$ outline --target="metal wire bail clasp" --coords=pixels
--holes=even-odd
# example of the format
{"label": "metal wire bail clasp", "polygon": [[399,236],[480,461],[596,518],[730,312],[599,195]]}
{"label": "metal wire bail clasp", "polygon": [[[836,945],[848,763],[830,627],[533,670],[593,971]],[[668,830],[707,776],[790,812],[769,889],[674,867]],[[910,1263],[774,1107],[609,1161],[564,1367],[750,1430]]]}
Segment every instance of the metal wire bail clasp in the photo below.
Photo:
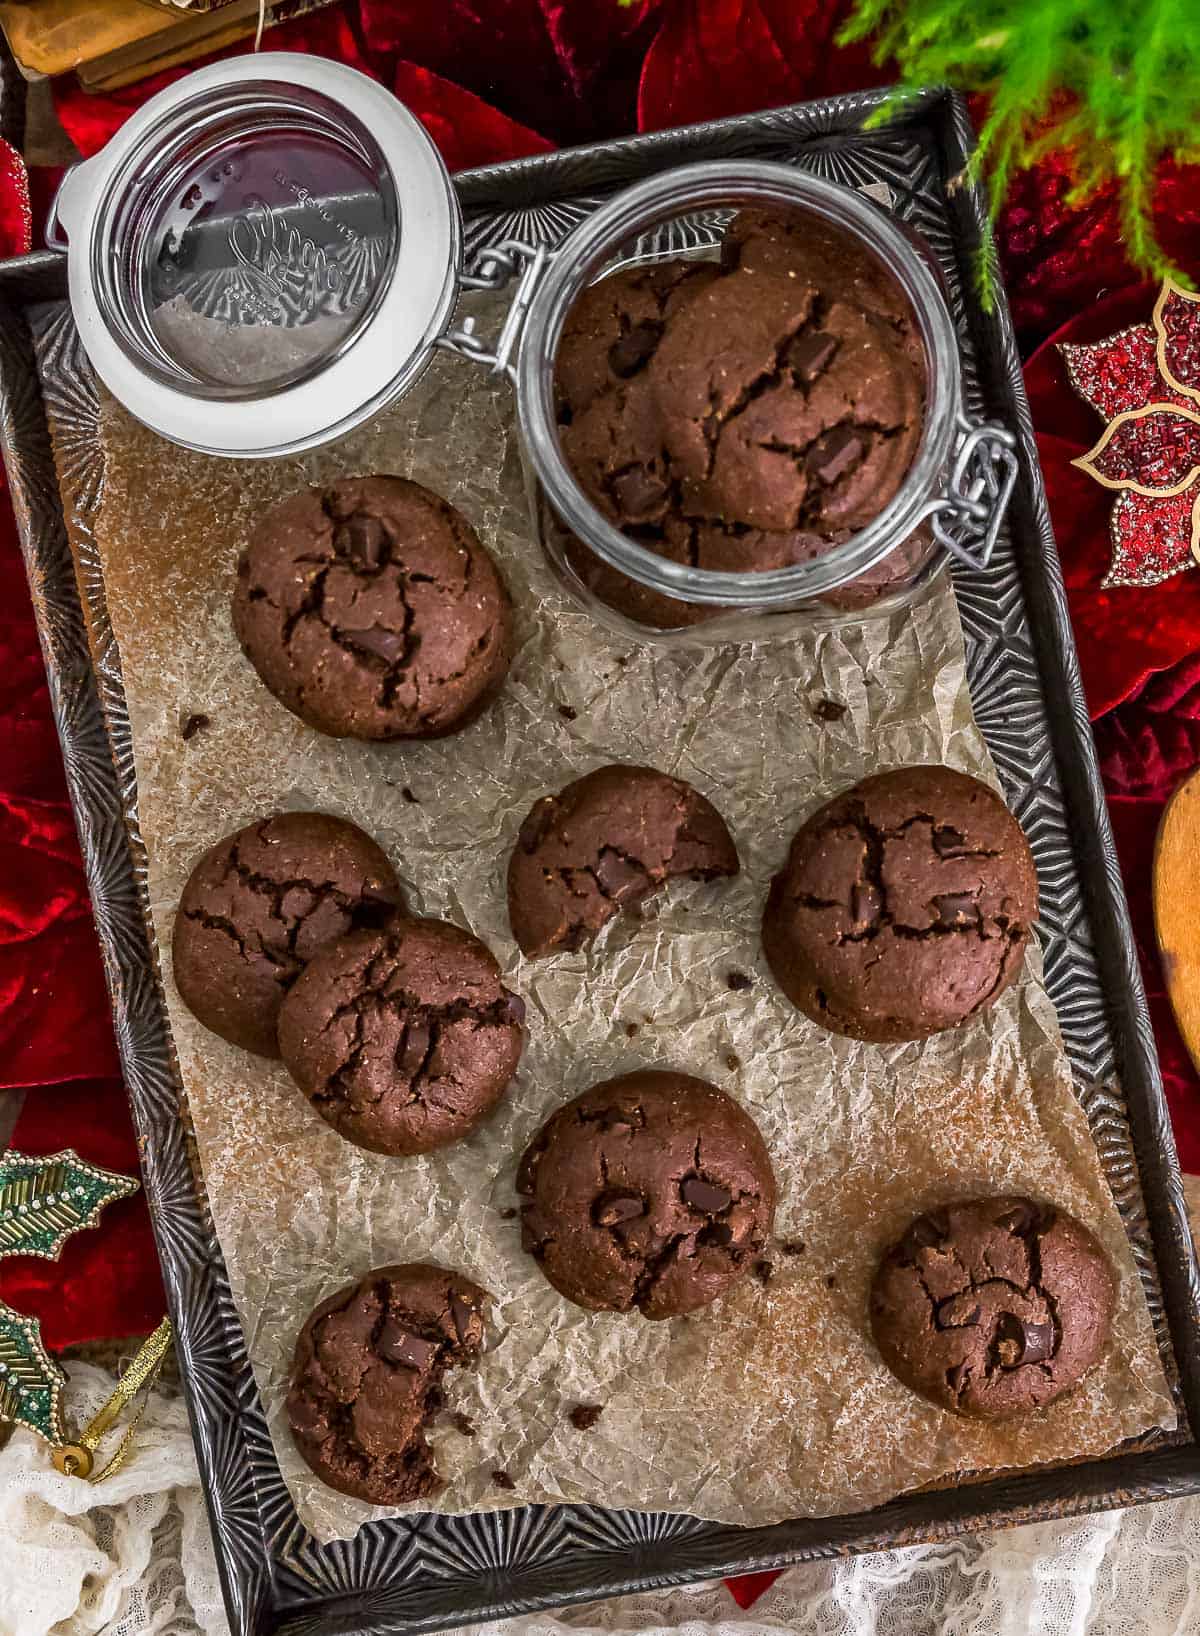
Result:
{"label": "metal wire bail clasp", "polygon": [[514,383],[516,371],[513,358],[534,293],[553,253],[545,244],[535,246],[512,238],[481,251],[476,259],[477,272],[461,276],[461,286],[466,289],[500,291],[520,275],[517,287],[493,348],[477,334],[475,317],[467,317],[460,326],[440,338],[438,344],[489,367],[492,373],[502,374]]}
{"label": "metal wire bail clasp", "polygon": [[945,549],[969,567],[981,569],[988,565],[1011,497],[1018,470],[1015,436],[1000,424],[971,422],[960,413],[952,467],[944,495],[932,505],[928,514],[933,535]]}

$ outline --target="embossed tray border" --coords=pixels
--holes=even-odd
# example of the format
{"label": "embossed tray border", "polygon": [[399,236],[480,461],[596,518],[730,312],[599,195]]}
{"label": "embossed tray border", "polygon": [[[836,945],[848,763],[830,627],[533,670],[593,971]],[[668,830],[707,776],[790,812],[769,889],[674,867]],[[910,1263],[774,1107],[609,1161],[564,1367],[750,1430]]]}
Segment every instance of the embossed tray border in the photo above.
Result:
{"label": "embossed tray border", "polygon": [[[1185,1431],[1097,1460],[905,1496],[872,1513],[744,1531],[681,1517],[577,1507],[407,1518],[366,1526],[354,1540],[320,1548],[300,1526],[279,1478],[189,1141],[145,908],[145,861],[137,826],[136,785],[120,670],[89,526],[101,479],[94,387],[66,309],[63,258],[43,253],[0,264],[0,430],[113,1002],[116,1031],[144,1153],[143,1172],[167,1286],[231,1623],[235,1633],[410,1632],[700,1578],[1200,1491],[1200,1450]],[[879,94],[850,96],[463,173],[457,180],[467,220],[468,254],[511,233],[557,239],[606,192],[651,170],[697,158],[749,154],[799,161],[849,183],[886,180],[900,209],[932,241],[947,268],[970,396],[1020,430],[1023,461],[1011,532],[988,574],[955,573],[975,709],[1013,806],[1031,835],[1043,885],[1045,967],[1089,1120],[1138,1257],[1166,1361],[1188,1421],[1200,1424],[1200,1289],[1150,1027],[1095,758],[1010,321],[1003,302],[988,316],[964,293],[983,221],[975,191],[945,184],[962,171],[973,137],[958,99],[931,91],[894,132],[858,135]],[[59,473],[76,498],[73,560],[59,493]]]}

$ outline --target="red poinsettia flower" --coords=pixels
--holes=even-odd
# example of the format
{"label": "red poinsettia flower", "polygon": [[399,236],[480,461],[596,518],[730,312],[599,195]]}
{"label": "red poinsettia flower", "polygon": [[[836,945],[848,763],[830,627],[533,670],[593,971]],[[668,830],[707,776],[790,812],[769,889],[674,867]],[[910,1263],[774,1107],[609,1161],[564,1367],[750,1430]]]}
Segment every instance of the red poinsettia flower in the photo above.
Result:
{"label": "red poinsettia flower", "polygon": [[1132,490],[1147,496],[1173,496],[1190,487],[1200,472],[1200,416],[1193,411],[1173,407],[1166,403],[1157,403],[1120,414],[1111,421],[1097,443],[1077,464],[1107,487]]}
{"label": "red poinsettia flower", "polygon": [[1152,324],[1134,326],[1098,343],[1061,346],[1073,386],[1109,421],[1101,437],[1075,464],[1107,488],[1122,491],[1111,513],[1112,563],[1103,585],[1152,585],[1200,563],[1200,358],[1200,299],[1168,279],[1155,304]]}
{"label": "red poinsettia flower", "polygon": [[1182,396],[1200,402],[1200,296],[1183,289],[1171,279],[1167,279],[1154,308],[1153,322],[1157,340],[1156,353],[1158,367],[1166,383]]}

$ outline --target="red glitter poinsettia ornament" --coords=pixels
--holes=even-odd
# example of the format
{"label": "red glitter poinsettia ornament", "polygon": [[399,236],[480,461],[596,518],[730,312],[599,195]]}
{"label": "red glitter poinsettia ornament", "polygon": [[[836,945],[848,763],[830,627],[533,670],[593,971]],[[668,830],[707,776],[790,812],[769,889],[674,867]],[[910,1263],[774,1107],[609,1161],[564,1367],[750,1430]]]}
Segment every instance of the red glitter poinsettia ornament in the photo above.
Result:
{"label": "red glitter poinsettia ornament", "polygon": [[1072,462],[1104,486],[1120,492],[1111,514],[1112,562],[1103,585],[1151,586],[1200,564],[1200,298],[1167,279],[1156,302],[1151,323],[1131,327],[1092,345],[1064,343],[1060,347],[1072,385],[1109,423],[1093,449]]}

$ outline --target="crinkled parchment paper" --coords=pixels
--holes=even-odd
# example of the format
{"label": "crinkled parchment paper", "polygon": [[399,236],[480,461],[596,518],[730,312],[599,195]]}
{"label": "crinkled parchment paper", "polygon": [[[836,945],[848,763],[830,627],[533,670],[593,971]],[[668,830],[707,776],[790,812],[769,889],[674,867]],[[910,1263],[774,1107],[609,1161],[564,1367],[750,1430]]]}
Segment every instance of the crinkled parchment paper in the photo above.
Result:
{"label": "crinkled parchment paper", "polygon": [[[386,1159],[344,1143],[312,1110],[282,1070],[224,1044],[191,1019],[164,971],[168,1002],[215,1221],[283,1471],[304,1521],[320,1538],[348,1535],[374,1511],[321,1486],[295,1455],[280,1411],[295,1333],[315,1302],[375,1264],[428,1257],[462,1269],[495,1295],[490,1342],[478,1373],[450,1379],[450,1402],[478,1427],[472,1439],[443,1424],[433,1434],[447,1512],[558,1500],[684,1512],[745,1525],[860,1508],[951,1473],[1091,1454],[1174,1416],[1133,1260],[1075,1095],[1037,956],[986,1020],[923,1044],[880,1048],[834,1038],[795,1012],[768,977],[757,933],[766,886],[800,820],[843,785],[888,764],[942,760],[995,780],[969,705],[956,605],[940,580],[911,613],[782,645],[681,652],[631,646],[567,604],[529,538],[509,390],[460,360],[442,355],[402,405],[339,444],[294,460],[235,463],[170,448],[109,402],[103,420],[106,477],[98,535],[131,716],[154,917],[165,967],[177,897],[195,857],[220,836],[276,808],[315,807],[350,816],[390,851],[414,910],[467,924],[490,945],[528,1006],[529,1040],[519,1074],[496,1116],[470,1140],[423,1159]],[[373,471],[408,473],[458,504],[501,560],[517,601],[521,647],[500,702],[464,733],[435,743],[375,747],[320,737],[274,703],[239,652],[228,616],[235,558],[262,509],[302,484]],[[773,1153],[779,1181],[778,1239],[803,1242],[705,1313],[668,1322],[585,1313],[558,1296],[520,1249],[513,1183],[516,1158],[548,1112],[601,1076],[666,1063],[709,1077],[751,1108]],[[1046,1412],[1006,1428],[972,1425],[929,1407],[888,1376],[865,1325],[867,1287],[878,1252],[916,1210],[977,1189],[1022,1189],[1060,1202],[1097,1231],[1121,1271],[1115,1345],[1085,1385]],[[507,927],[503,873],[521,819],[536,797],[612,759],[647,762],[693,782],[729,820],[745,866],[736,882],[679,886],[611,926],[591,950],[524,963]],[[605,1405],[598,1425],[580,1433],[567,1416],[579,1401]],[[211,723],[184,742],[180,723],[196,713]],[[813,714],[822,698],[846,707],[835,721]],[[749,989],[730,991],[733,971],[752,975]]]}

